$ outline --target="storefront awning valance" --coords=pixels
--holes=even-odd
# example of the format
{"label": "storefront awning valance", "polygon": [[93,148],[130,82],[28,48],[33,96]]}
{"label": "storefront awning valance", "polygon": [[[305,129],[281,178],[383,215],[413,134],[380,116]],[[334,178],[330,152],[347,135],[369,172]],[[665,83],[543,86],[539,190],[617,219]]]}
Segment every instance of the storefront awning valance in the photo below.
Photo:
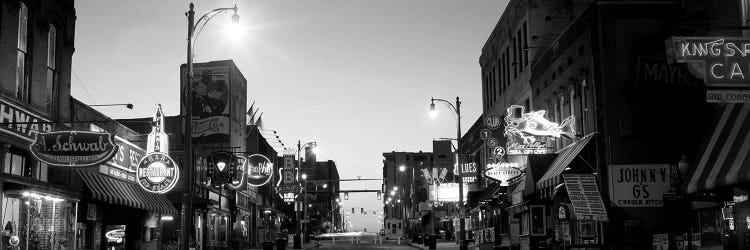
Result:
{"label": "storefront awning valance", "polygon": [[750,181],[750,113],[750,104],[728,104],[724,108],[708,140],[703,146],[697,161],[691,162],[694,166],[688,174],[685,190],[689,193],[705,190],[710,190],[717,187],[731,185],[740,182]]}
{"label": "storefront awning valance", "polygon": [[77,172],[91,192],[92,198],[97,200],[156,212],[163,214],[175,215],[179,214],[166,196],[147,192],[135,184],[116,179],[96,173],[79,170]]}
{"label": "storefront awning valance", "polygon": [[551,188],[561,183],[560,175],[579,154],[595,134],[596,133],[592,133],[585,136],[578,141],[573,143],[560,151],[562,152],[557,156],[543,176],[536,183],[537,189]]}

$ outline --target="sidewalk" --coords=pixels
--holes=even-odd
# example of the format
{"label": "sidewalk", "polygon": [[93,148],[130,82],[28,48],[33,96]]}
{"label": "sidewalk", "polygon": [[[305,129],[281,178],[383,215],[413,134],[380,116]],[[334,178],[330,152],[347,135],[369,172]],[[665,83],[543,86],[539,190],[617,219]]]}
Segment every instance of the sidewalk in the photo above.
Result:
{"label": "sidewalk", "polygon": [[[444,249],[455,250],[459,249],[459,246],[454,242],[448,242],[442,241],[444,242],[437,242],[436,247],[436,249]],[[419,249],[428,249],[428,247],[423,244],[408,242],[407,245]]]}
{"label": "sidewalk", "polygon": [[[321,244],[317,241],[312,241],[308,243],[304,243],[302,246],[302,249],[314,249],[319,247],[320,245]],[[262,250],[262,246],[257,246],[253,248],[246,248],[242,250]],[[285,249],[288,250],[293,250],[293,245],[292,243],[288,243]],[[272,249],[276,250],[277,248],[274,244],[274,248]]]}

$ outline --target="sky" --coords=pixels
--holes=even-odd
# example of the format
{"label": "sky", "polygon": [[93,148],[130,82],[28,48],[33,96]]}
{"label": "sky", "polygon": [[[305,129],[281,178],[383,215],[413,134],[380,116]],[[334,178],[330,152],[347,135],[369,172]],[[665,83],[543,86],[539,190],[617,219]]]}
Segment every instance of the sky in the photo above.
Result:
{"label": "sky", "polygon": [[[455,119],[448,107],[437,105],[440,115],[434,120],[427,116],[431,97],[454,101],[458,95],[461,99],[462,127],[465,131],[481,116],[481,80],[479,58],[483,46],[507,4],[507,0],[280,0],[267,1],[195,0],[196,18],[209,10],[237,5],[243,31],[239,37],[231,35],[225,29],[232,13],[218,15],[209,22],[195,43],[195,62],[232,59],[246,78],[248,105],[254,102],[261,112],[264,129],[275,130],[287,147],[315,140],[320,148],[318,161],[335,160],[342,179],[365,178],[382,178],[383,153],[394,151],[432,151],[432,139],[455,137]],[[87,104],[133,103],[133,111],[118,106],[98,108],[112,118],[150,117],[156,104],[161,103],[167,115],[179,115],[179,66],[186,61],[187,10],[190,1],[180,0],[151,1],[77,0],[75,4],[77,17],[73,63],[72,95]],[[364,207],[366,211],[381,211],[383,206],[373,193],[358,193],[343,201],[344,210]],[[379,227],[375,217],[356,214],[352,218],[354,230],[367,227],[370,232]],[[379,189],[381,181],[341,182],[341,190]]]}

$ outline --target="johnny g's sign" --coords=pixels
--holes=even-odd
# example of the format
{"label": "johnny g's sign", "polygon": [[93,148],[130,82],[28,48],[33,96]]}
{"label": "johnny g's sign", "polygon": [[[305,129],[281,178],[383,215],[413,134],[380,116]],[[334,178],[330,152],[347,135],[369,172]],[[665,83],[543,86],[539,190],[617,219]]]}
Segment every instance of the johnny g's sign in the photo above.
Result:
{"label": "johnny g's sign", "polygon": [[114,142],[114,135],[106,133],[82,131],[60,131],[62,132],[38,133],[35,140],[30,146],[30,151],[35,158],[44,163],[55,166],[86,167],[94,166],[105,162],[111,159],[118,150],[118,146]]}
{"label": "johnny g's sign", "polygon": [[663,206],[663,196],[669,190],[671,173],[669,165],[665,164],[652,164],[650,165],[612,165],[610,171],[610,194],[612,205],[620,207],[658,207]]}

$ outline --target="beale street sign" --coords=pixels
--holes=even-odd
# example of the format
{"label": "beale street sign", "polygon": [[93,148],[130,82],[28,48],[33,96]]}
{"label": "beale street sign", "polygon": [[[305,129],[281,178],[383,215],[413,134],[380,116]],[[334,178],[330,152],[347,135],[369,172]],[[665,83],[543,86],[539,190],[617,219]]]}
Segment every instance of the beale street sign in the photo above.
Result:
{"label": "beale street sign", "polygon": [[89,167],[101,164],[113,158],[118,150],[118,146],[114,143],[114,135],[106,133],[83,131],[59,131],[61,132],[40,133],[36,134],[35,140],[29,147],[31,154],[40,161],[49,165],[56,166],[79,167]]}
{"label": "beale street sign", "polygon": [[684,63],[703,63],[703,70],[705,73],[705,83],[707,86],[720,87],[750,87],[750,38],[738,37],[672,37],[666,41],[667,53],[670,58],[677,62]]}

